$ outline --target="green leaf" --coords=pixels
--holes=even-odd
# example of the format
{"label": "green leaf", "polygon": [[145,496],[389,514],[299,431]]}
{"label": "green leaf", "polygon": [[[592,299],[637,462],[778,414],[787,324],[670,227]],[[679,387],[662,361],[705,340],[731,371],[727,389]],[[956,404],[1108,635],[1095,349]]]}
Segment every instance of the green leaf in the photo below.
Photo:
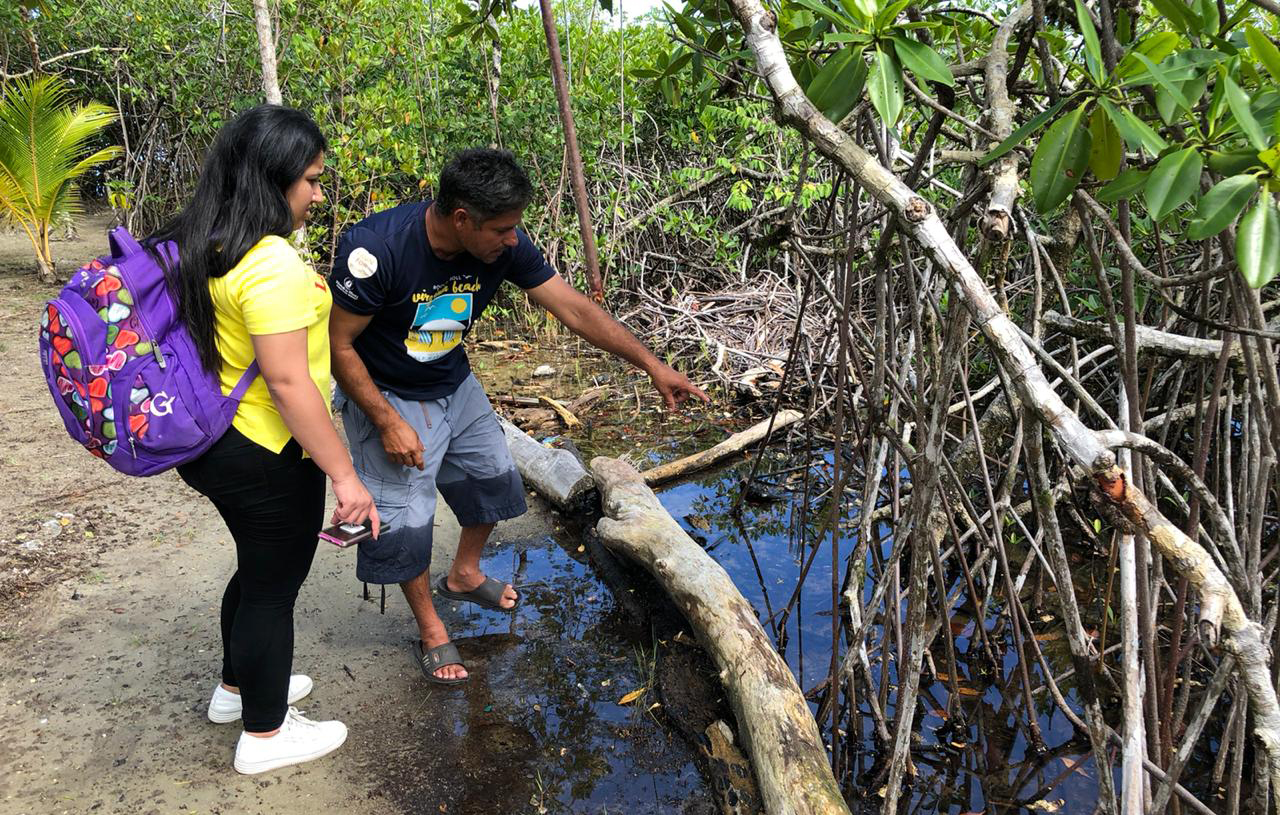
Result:
{"label": "green leaf", "polygon": [[847,30],[859,28],[857,21],[847,15],[833,9],[819,0],[795,0],[795,1],[831,22],[839,29]]}
{"label": "green leaf", "polygon": [[1265,285],[1275,277],[1280,260],[1280,212],[1271,196],[1263,195],[1249,212],[1241,220],[1236,243],[1237,260],[1243,277],[1250,287],[1257,289]]}
{"label": "green leaf", "polygon": [[1228,152],[1209,151],[1207,163],[1210,170],[1220,175],[1229,176],[1243,173],[1253,168],[1260,168],[1262,164],[1259,159],[1258,151],[1251,149],[1241,149]]}
{"label": "green leaf", "polygon": [[1087,128],[1082,126],[1087,106],[1084,102],[1051,125],[1040,140],[1030,166],[1029,178],[1037,211],[1043,214],[1049,213],[1070,196],[1080,181],[1089,159],[1091,137]]}
{"label": "green leaf", "polygon": [[1144,149],[1154,157],[1168,147],[1167,142],[1152,128],[1126,108],[1118,108],[1107,99],[1101,97],[1100,104],[1106,111],[1109,117],[1130,147],[1135,150]]}
{"label": "green leaf", "polygon": [[1193,222],[1189,225],[1186,235],[1193,240],[1200,240],[1217,234],[1233,221],[1258,189],[1258,181],[1254,175],[1235,175],[1218,183],[1202,198],[1197,208]]}
{"label": "green leaf", "polygon": [[1071,99],[1065,97],[1043,112],[1034,117],[1026,123],[1012,132],[1009,137],[1004,140],[978,161],[978,166],[984,166],[996,160],[1020,144],[1032,133],[1037,130],[1056,115]]}
{"label": "green leaf", "polygon": [[1145,188],[1145,196],[1148,210],[1154,220],[1160,221],[1189,198],[1198,187],[1203,161],[1196,148],[1189,147],[1166,155],[1157,163]]}
{"label": "green leaf", "polygon": [[840,0],[841,3],[848,12],[855,16],[859,17],[867,23],[871,23],[875,18],[879,11],[880,7],[878,0]]}
{"label": "green leaf", "polygon": [[1183,33],[1190,33],[1193,27],[1198,28],[1199,21],[1198,17],[1194,17],[1180,0],[1151,0],[1152,4],[1161,15]]}
{"label": "green leaf", "polygon": [[1266,69],[1277,83],[1280,83],[1280,50],[1267,37],[1252,26],[1246,26],[1244,34],[1254,56]]}
{"label": "green leaf", "polygon": [[883,30],[893,24],[897,18],[914,0],[899,0],[878,13],[875,17],[873,25],[877,31]]}
{"label": "green leaf", "polygon": [[922,79],[938,82],[950,86],[954,86],[954,78],[948,66],[938,53],[925,44],[902,35],[894,34],[892,39],[897,56],[904,67]]}
{"label": "green leaf", "polygon": [[876,55],[868,83],[868,89],[872,103],[886,125],[893,126],[899,118],[903,105],[903,86],[901,69],[893,53],[878,45],[876,49]]}
{"label": "green leaf", "polygon": [[1181,39],[1178,34],[1167,31],[1158,31],[1144,37],[1120,62],[1116,70],[1116,75],[1121,78],[1127,78],[1135,75],[1142,71],[1144,67],[1134,54],[1140,53],[1146,56],[1154,62],[1158,64],[1173,52]]}
{"label": "green leaf", "polygon": [[1252,114],[1249,98],[1241,88],[1228,76],[1221,76],[1224,87],[1227,102],[1238,125],[1253,147],[1259,151],[1265,150],[1268,145],[1268,139],[1262,127]]}
{"label": "green leaf", "polygon": [[1165,72],[1143,54],[1135,54],[1138,60],[1142,62],[1151,76],[1159,86],[1172,96],[1176,104],[1187,113],[1191,113],[1191,107],[1178,86],[1166,76]]}
{"label": "green leaf", "polygon": [[866,77],[866,66],[861,48],[847,47],[829,57],[807,88],[806,93],[814,104],[831,120],[838,123],[856,104],[861,97]]}
{"label": "green leaf", "polygon": [[1120,200],[1130,198],[1140,192],[1146,184],[1149,176],[1149,171],[1135,168],[1130,168],[1121,173],[1110,183],[1098,190],[1095,198],[1105,203],[1113,203]]}
{"label": "green leaf", "polygon": [[697,25],[690,19],[686,16],[678,12],[668,4],[666,6],[670,17],[682,34],[692,41],[697,42],[701,42],[700,31]]}
{"label": "green leaf", "polygon": [[1086,51],[1086,60],[1088,68],[1095,81],[1096,85],[1101,86],[1105,79],[1102,56],[1098,35],[1089,12],[1081,0],[1075,0],[1075,6],[1079,27],[1084,39]]}
{"label": "green leaf", "polygon": [[1207,35],[1216,36],[1220,28],[1220,18],[1217,4],[1217,0],[1198,0],[1199,15],[1201,20],[1201,31]]}
{"label": "green leaf", "polygon": [[1091,115],[1089,125],[1091,143],[1089,166],[1094,176],[1101,181],[1109,181],[1117,176],[1123,156],[1123,142],[1119,133],[1103,108],[1097,107]]}

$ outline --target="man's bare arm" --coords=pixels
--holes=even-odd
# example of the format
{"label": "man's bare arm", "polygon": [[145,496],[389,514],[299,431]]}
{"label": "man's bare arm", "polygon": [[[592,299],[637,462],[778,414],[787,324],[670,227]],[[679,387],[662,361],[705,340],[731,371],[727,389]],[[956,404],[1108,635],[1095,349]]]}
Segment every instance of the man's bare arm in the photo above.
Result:
{"label": "man's bare arm", "polygon": [[391,460],[404,466],[424,469],[422,454],[424,447],[413,428],[401,417],[380,392],[353,346],[355,340],[371,321],[371,315],[356,315],[336,305],[332,307],[329,326],[331,354],[331,365],[334,377],[345,395],[359,407],[378,430],[385,450]]}
{"label": "man's bare arm", "polygon": [[572,331],[594,345],[619,357],[646,372],[665,401],[668,409],[673,409],[691,395],[710,402],[709,397],[684,375],[659,360],[633,334],[584,295],[574,289],[558,275],[527,291],[531,299],[549,311]]}

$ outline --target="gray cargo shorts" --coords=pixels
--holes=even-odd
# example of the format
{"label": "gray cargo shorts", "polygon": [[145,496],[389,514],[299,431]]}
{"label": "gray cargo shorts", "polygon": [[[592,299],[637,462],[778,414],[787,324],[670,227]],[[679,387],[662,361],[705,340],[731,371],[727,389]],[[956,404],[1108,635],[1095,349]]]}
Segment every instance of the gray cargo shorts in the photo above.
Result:
{"label": "gray cargo shorts", "polygon": [[388,459],[377,430],[357,405],[339,392],[334,403],[341,410],[355,470],[375,500],[381,521],[392,529],[375,540],[362,541],[357,550],[357,578],[364,582],[383,584],[404,582],[428,571],[431,561],[433,524],[438,490],[463,528],[517,517],[526,511],[524,488],[509,451],[502,430],[480,383],[470,374],[453,393],[444,398],[414,402],[384,391],[383,396],[414,429],[424,446],[424,470],[401,466]]}

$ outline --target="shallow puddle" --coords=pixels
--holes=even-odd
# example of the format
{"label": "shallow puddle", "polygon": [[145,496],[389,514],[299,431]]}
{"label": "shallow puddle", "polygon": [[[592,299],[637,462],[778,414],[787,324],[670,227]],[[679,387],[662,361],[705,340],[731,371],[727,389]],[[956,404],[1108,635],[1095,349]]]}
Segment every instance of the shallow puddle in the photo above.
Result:
{"label": "shallow puddle", "polygon": [[513,812],[550,813],[712,813],[690,745],[671,736],[647,709],[653,702],[652,692],[628,706],[618,704],[625,694],[651,686],[653,645],[647,630],[640,630],[595,575],[575,543],[546,537],[503,543],[483,564],[487,573],[514,577],[525,598],[516,614],[500,614],[461,604],[450,610],[450,628],[472,678],[459,689],[426,686],[415,708],[385,736],[385,743],[405,745],[400,756],[393,751],[378,773],[389,780],[383,793],[404,812],[470,815]]}

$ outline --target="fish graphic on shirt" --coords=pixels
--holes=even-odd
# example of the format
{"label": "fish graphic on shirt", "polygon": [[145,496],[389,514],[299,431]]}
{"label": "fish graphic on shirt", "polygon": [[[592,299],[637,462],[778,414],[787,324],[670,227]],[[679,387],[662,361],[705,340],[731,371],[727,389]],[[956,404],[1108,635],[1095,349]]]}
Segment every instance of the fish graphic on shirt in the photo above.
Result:
{"label": "fish graphic on shirt", "polygon": [[417,361],[428,362],[443,357],[459,345],[472,317],[473,297],[472,293],[444,293],[427,302],[419,304],[405,342],[408,354]]}

